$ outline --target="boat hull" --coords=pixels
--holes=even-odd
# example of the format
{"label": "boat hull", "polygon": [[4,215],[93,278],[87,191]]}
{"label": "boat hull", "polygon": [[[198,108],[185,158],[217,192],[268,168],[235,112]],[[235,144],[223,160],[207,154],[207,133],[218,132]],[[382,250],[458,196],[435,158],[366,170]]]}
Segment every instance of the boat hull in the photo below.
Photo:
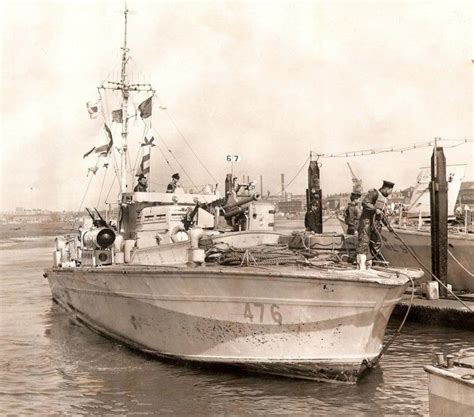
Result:
{"label": "boat hull", "polygon": [[[448,238],[448,250],[452,253],[448,255],[448,282],[456,290],[465,290],[474,292],[474,279],[470,275],[474,270],[474,237],[468,235],[449,233]],[[415,268],[420,266],[417,262],[396,237],[388,231],[383,230],[382,234],[384,247],[383,245],[382,251],[383,255],[390,264],[395,267]],[[396,229],[397,233],[431,271],[431,236],[429,232],[412,230]],[[429,276],[427,273],[424,277],[429,280]]]}
{"label": "boat hull", "polygon": [[369,364],[380,352],[387,323],[392,311],[408,284],[408,279],[392,275],[382,279],[375,274],[352,271],[281,272],[275,269],[241,268],[232,272],[221,268],[121,267],[99,268],[55,268],[46,272],[54,299],[69,312],[95,330],[143,351],[161,356],[207,363],[216,363],[243,367],[252,371],[309,379],[329,381],[356,382]]}
{"label": "boat hull", "polygon": [[[454,290],[474,292],[474,280],[472,276],[474,269],[474,236],[469,234],[455,233],[450,232],[448,236],[448,283],[451,284]],[[383,243],[382,254],[392,267],[399,268],[419,268],[420,266],[417,261],[394,235],[386,229],[382,229],[382,237]],[[396,233],[400,236],[404,243],[413,250],[430,272],[431,270],[431,234],[426,231],[421,231],[410,229],[395,228]],[[342,219],[338,219],[345,234],[347,227]],[[426,273],[424,279],[430,281],[430,275]]]}
{"label": "boat hull", "polygon": [[[461,417],[466,417],[474,415],[474,374],[472,374],[472,369],[459,368],[449,369],[442,369],[432,366],[425,366],[428,377],[429,402],[430,416],[433,417],[450,416],[455,415]],[[462,379],[467,374],[471,376],[469,379]]]}

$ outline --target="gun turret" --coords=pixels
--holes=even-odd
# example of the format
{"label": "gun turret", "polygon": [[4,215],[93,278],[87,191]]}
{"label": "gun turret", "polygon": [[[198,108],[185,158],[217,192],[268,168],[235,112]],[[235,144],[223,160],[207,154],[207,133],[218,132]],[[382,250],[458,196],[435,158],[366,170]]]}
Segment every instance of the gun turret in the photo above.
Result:
{"label": "gun turret", "polygon": [[260,200],[261,198],[260,194],[256,193],[255,193],[251,195],[251,196],[243,198],[224,207],[225,212],[224,215],[225,219],[228,219],[242,212],[244,210],[240,207],[246,204],[249,204],[250,202]]}

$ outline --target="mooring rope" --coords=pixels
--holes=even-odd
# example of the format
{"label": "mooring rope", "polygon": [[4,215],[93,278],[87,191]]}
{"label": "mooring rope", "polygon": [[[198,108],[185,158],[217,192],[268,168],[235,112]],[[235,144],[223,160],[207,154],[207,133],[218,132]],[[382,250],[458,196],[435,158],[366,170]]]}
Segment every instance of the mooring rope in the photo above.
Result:
{"label": "mooring rope", "polygon": [[448,248],[448,253],[459,266],[472,278],[474,278],[474,274],[472,273],[466,268],[461,263],[453,254]]}
{"label": "mooring rope", "polygon": [[385,344],[382,348],[380,352],[377,357],[372,360],[364,359],[363,363],[369,368],[376,366],[382,357],[398,337],[401,333],[401,331],[407,319],[414,300],[415,288],[413,278],[409,275],[399,271],[397,271],[397,275],[404,275],[410,280],[411,284],[411,290],[412,288],[410,302],[404,317],[400,325],[393,335],[390,341]]}
{"label": "mooring rope", "polygon": [[446,285],[430,270],[424,264],[414,252],[403,240],[395,231],[392,227],[390,231],[391,231],[394,235],[402,244],[407,250],[422,267],[424,269],[443,287],[457,300],[470,311],[474,311],[470,308],[470,306],[465,303]]}

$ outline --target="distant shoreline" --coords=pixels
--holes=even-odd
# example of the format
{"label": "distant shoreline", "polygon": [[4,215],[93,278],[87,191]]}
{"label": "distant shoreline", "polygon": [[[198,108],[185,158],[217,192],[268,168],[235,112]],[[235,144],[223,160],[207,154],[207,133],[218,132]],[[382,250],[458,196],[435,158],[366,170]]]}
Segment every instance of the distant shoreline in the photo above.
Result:
{"label": "distant shoreline", "polygon": [[25,238],[49,236],[63,235],[72,232],[72,224],[68,222],[49,222],[45,223],[14,223],[0,224],[0,236],[1,240],[15,238]]}
{"label": "distant shoreline", "polygon": [[71,223],[63,222],[50,222],[46,223],[29,223],[7,224],[0,224],[0,250],[9,249],[13,249],[19,245],[22,249],[37,247],[54,246],[54,237],[59,236],[73,232]]}

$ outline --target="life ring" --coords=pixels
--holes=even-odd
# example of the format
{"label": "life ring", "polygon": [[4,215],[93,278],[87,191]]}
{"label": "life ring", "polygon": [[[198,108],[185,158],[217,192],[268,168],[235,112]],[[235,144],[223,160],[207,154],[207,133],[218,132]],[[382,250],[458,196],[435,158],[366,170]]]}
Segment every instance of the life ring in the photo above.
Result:
{"label": "life ring", "polygon": [[170,234],[171,241],[174,243],[186,241],[189,241],[190,239],[188,232],[185,230],[183,225],[176,225],[172,230]]}

